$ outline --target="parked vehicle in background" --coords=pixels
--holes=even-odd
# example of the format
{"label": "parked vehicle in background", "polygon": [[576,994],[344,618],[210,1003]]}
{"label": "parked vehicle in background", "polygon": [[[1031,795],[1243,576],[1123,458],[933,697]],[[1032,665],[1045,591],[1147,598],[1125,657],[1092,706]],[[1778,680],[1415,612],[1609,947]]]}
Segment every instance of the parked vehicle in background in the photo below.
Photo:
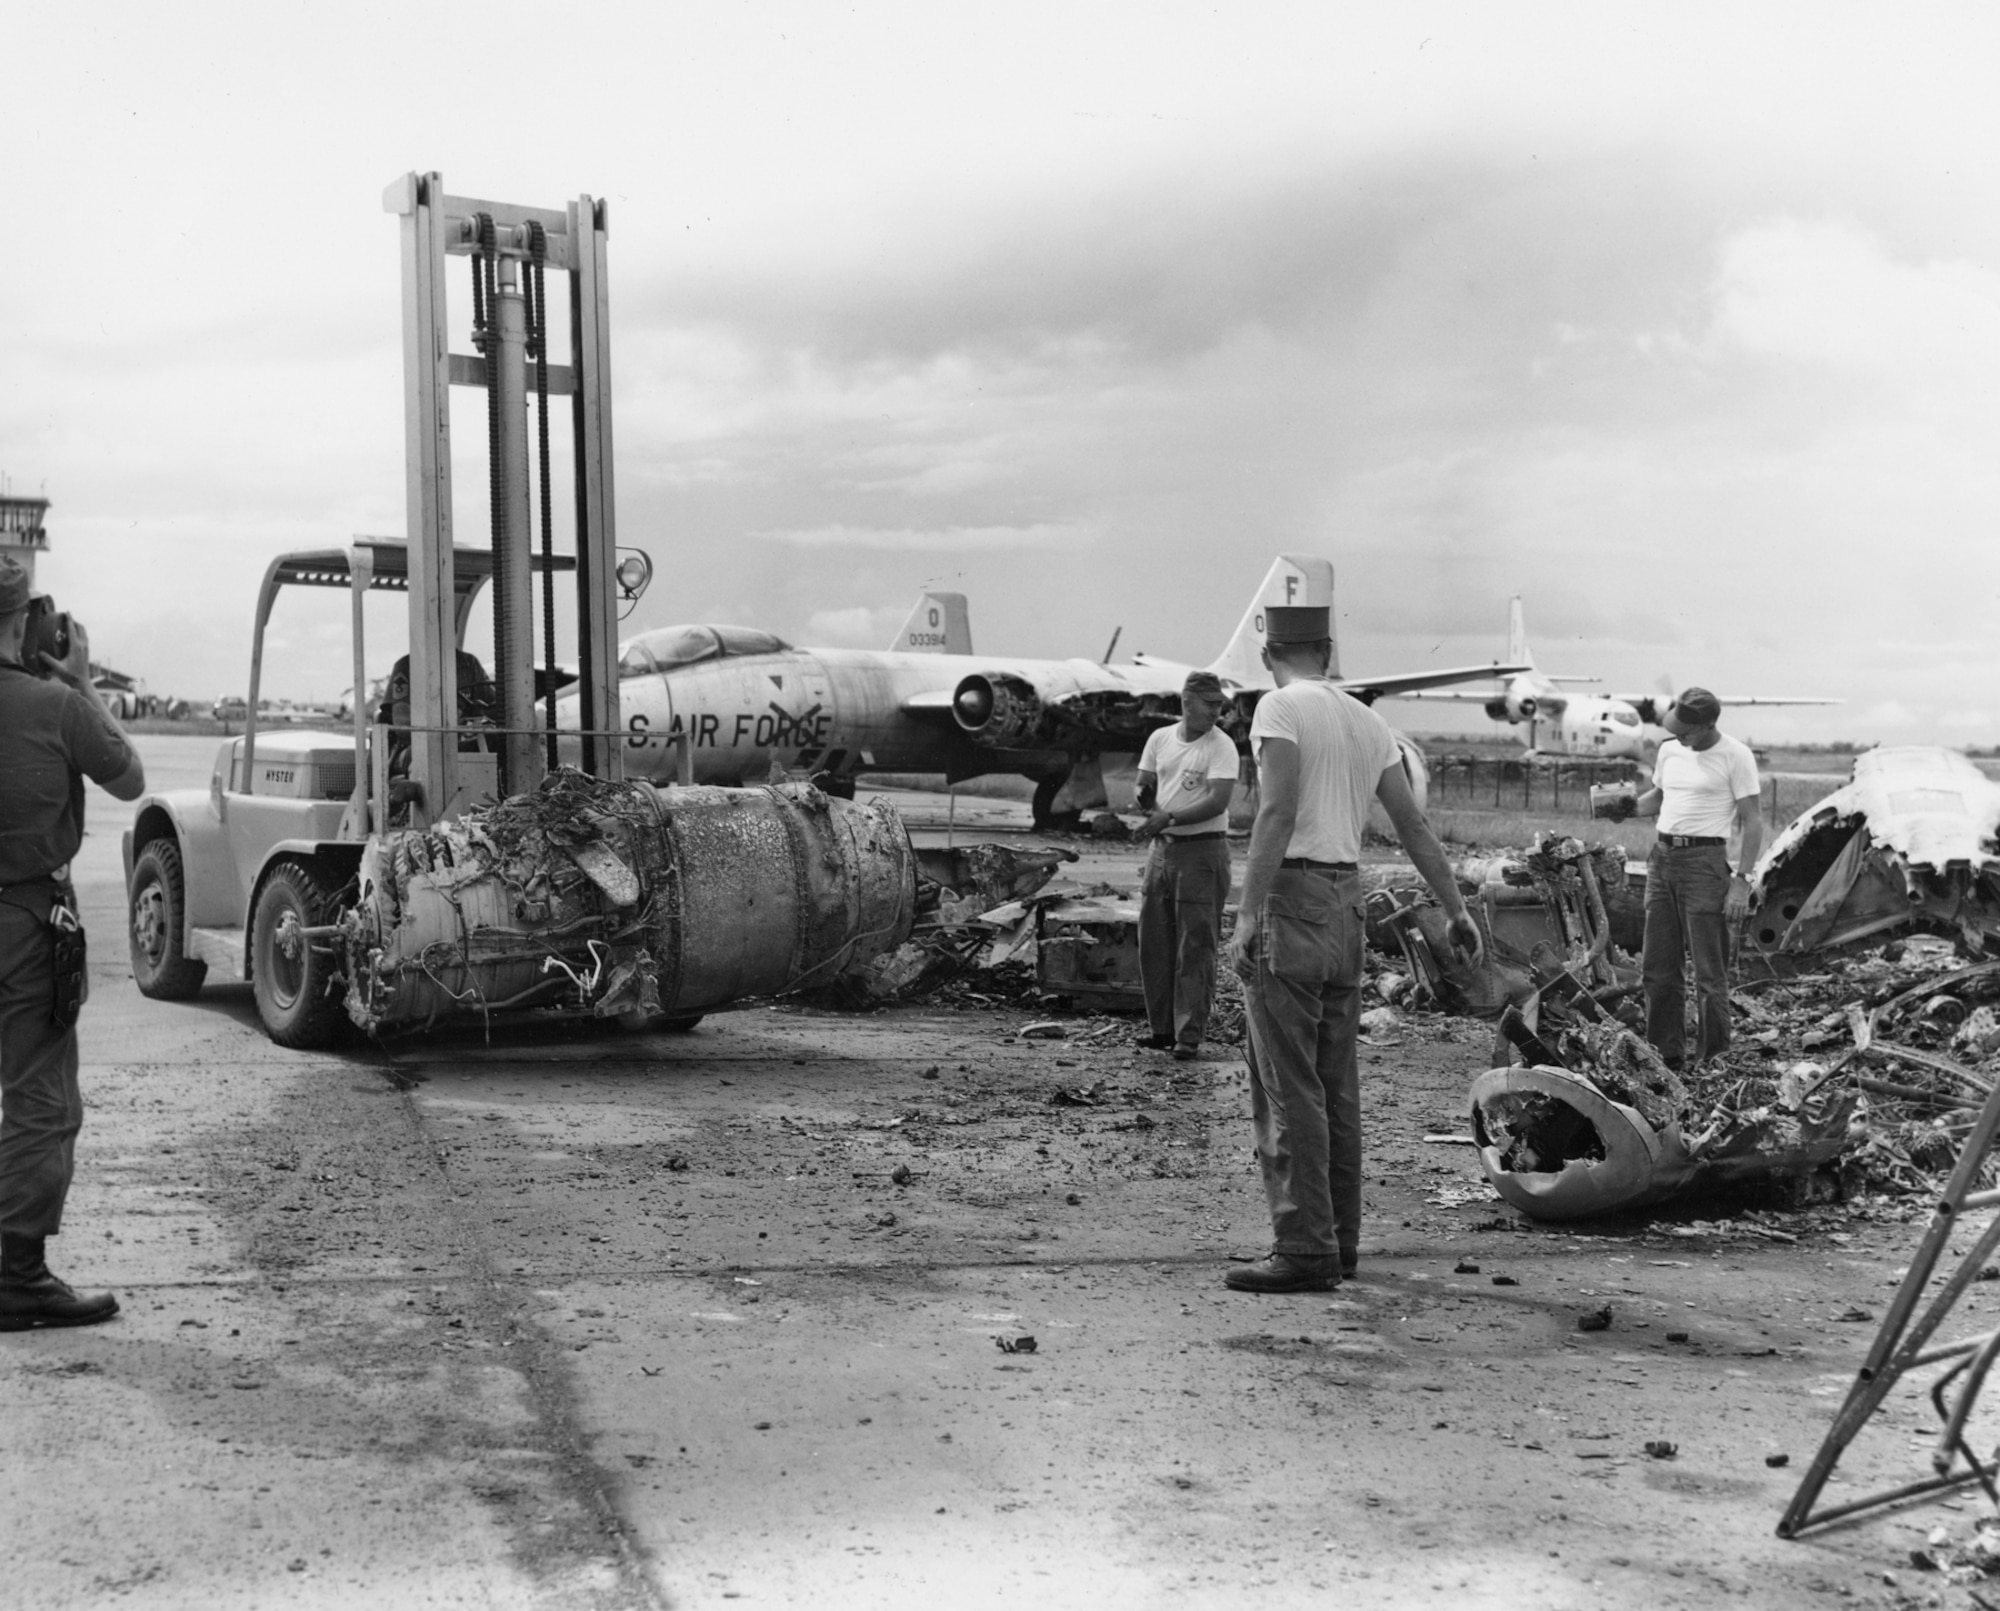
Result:
{"label": "parked vehicle in background", "polygon": [[233,720],[240,721],[246,719],[248,714],[248,706],[246,700],[237,696],[225,696],[215,701],[211,709],[212,716],[218,720],[228,721]]}
{"label": "parked vehicle in background", "polygon": [[143,697],[129,687],[105,678],[93,678],[93,686],[102,698],[107,710],[121,722],[129,720],[141,714]]}

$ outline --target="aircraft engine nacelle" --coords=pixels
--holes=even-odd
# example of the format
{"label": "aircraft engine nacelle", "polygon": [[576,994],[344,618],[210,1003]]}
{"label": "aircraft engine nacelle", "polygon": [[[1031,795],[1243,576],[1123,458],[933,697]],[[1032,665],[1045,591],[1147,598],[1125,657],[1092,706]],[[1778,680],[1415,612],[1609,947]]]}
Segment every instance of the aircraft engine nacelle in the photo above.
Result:
{"label": "aircraft engine nacelle", "polygon": [[1505,722],[1514,720],[1507,700],[1500,698],[1496,698],[1486,702],[1484,709],[1487,716],[1495,722]]}
{"label": "aircraft engine nacelle", "polygon": [[1035,747],[1045,725],[1046,707],[1032,686],[1023,679],[1003,674],[974,674],[962,678],[954,692],[951,711],[960,728],[976,742],[992,748],[1015,749]]}
{"label": "aircraft engine nacelle", "polygon": [[1516,722],[1532,721],[1538,715],[1539,703],[1534,695],[1517,695],[1510,693],[1507,700],[1510,719]]}

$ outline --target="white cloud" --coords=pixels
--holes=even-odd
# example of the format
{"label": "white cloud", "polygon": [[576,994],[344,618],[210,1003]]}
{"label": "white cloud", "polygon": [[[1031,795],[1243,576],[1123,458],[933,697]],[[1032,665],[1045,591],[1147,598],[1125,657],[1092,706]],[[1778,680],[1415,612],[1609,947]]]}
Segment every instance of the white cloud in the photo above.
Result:
{"label": "white cloud", "polygon": [[1942,712],[1936,717],[1936,725],[1942,729],[1956,733],[1971,733],[1991,740],[1991,736],[2000,731],[2000,719],[1992,710],[1961,708]]}
{"label": "white cloud", "polygon": [[1880,729],[1905,730],[1923,723],[1928,717],[1928,710],[1905,701],[1892,699],[1872,703],[1854,712],[1854,722],[1858,731],[1857,736],[1874,736]]}
{"label": "white cloud", "polygon": [[1947,381],[1955,393],[1971,389],[1990,401],[2000,393],[2000,273],[1966,261],[1898,260],[1880,239],[1847,220],[1785,218],[1741,229],[1722,245],[1711,344],[1760,358],[1858,371],[1928,389]]}
{"label": "white cloud", "polygon": [[814,611],[807,619],[804,636],[806,644],[847,647],[880,648],[887,646],[905,612],[892,609],[870,609],[861,605],[847,608]]}
{"label": "white cloud", "polygon": [[926,550],[950,552],[1081,547],[1090,543],[1090,533],[1075,527],[1055,525],[913,528],[876,528],[835,525],[762,531],[751,534],[760,538],[807,549]]}

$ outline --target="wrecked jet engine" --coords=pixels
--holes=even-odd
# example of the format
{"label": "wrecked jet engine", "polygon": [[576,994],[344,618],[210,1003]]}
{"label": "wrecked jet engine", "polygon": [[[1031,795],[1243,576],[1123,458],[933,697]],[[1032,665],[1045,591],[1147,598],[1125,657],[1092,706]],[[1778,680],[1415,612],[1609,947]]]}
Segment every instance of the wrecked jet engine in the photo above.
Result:
{"label": "wrecked jet engine", "polygon": [[1651,1115],[1607,1092],[1605,1080],[1557,1066],[1499,1067],[1477,1078],[1469,1093],[1474,1134],[1487,1180],[1505,1201],[1535,1219],[1573,1220],[1653,1206],[1684,1193],[1809,1174],[1857,1144],[1858,1100],[1853,1090],[1819,1091],[1738,1112],[1715,1112],[1693,1134],[1684,1129],[1686,1115]]}
{"label": "wrecked jet engine", "polygon": [[1136,683],[1122,669],[1078,659],[1037,683],[1014,672],[972,672],[961,678],[954,691],[951,710],[958,727],[977,744],[997,749],[1039,749],[1079,740],[1137,752],[1153,729],[1179,718],[1179,693],[1166,694]]}
{"label": "wrecked jet engine", "polygon": [[1751,945],[1767,962],[1841,944],[1903,925],[1919,925],[1962,936],[1975,953],[2000,933],[2000,787],[1962,754],[1938,747],[1881,747],[1856,757],[1850,782],[1801,815],[1774,841],[1757,868],[1748,934]]}
{"label": "wrecked jet engine", "polygon": [[454,1018],[526,1013],[686,1021],[728,1001],[835,983],[902,945],[919,919],[922,896],[976,905],[983,878],[1011,890],[1021,871],[1010,864],[970,868],[953,891],[920,874],[917,854],[893,809],[832,799],[808,784],[743,790],[604,782],[565,767],[550,774],[537,791],[473,810],[440,827],[386,834],[370,843],[360,865],[357,902],[339,921],[348,1016],[369,1034],[424,1028]]}
{"label": "wrecked jet engine", "polygon": [[1860,1140],[1858,1093],[1784,1081],[1769,1104],[1700,1103],[1654,1049],[1610,1015],[1580,975],[1566,969],[1501,1018],[1502,1035],[1526,1065],[1497,1067],[1476,1078],[1469,1096],[1473,1134],[1488,1182],[1507,1203],[1540,1220],[1571,1220],[1652,1206],[1684,1192],[1811,1174]]}

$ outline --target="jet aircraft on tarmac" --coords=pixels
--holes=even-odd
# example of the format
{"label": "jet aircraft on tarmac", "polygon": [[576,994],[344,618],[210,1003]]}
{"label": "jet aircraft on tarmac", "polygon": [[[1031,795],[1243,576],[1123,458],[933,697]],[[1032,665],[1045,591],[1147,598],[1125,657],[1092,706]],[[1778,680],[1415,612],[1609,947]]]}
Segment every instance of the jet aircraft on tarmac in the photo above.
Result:
{"label": "jet aircraft on tarmac", "polygon": [[[1522,598],[1510,599],[1507,659],[1525,668],[1500,678],[1499,692],[1462,689],[1395,692],[1394,698],[1482,702],[1489,718],[1525,729],[1521,735],[1527,752],[1536,756],[1626,757],[1649,760],[1667,734],[1659,723],[1674,695],[1610,695],[1565,692],[1563,685],[1596,682],[1596,677],[1552,676],[1536,669],[1527,641]],[[1718,695],[1724,706],[1793,706],[1838,704],[1836,698]]]}
{"label": "jet aircraft on tarmac", "polygon": [[[1067,782],[1070,810],[1104,802],[1104,773],[1125,770],[1151,730],[1178,718],[1185,665],[1139,656],[1131,663],[974,656],[963,595],[925,593],[890,651],[794,647],[765,630],[722,625],[675,625],[642,632],[621,646],[619,697],[627,738],[626,770],[630,776],[741,786],[783,771],[806,770],[831,791],[851,794],[857,777],[869,772],[942,773],[950,783],[993,772],[1035,778],[1034,820],[1049,823]],[[1265,604],[1332,603],[1333,566],[1319,556],[1281,555],[1258,588],[1223,651],[1211,664],[1233,699],[1222,725],[1242,742],[1257,698],[1273,684],[1259,661]],[[1361,699],[1528,669],[1497,662],[1339,681]],[[558,726],[576,723],[574,705],[558,712]]]}

